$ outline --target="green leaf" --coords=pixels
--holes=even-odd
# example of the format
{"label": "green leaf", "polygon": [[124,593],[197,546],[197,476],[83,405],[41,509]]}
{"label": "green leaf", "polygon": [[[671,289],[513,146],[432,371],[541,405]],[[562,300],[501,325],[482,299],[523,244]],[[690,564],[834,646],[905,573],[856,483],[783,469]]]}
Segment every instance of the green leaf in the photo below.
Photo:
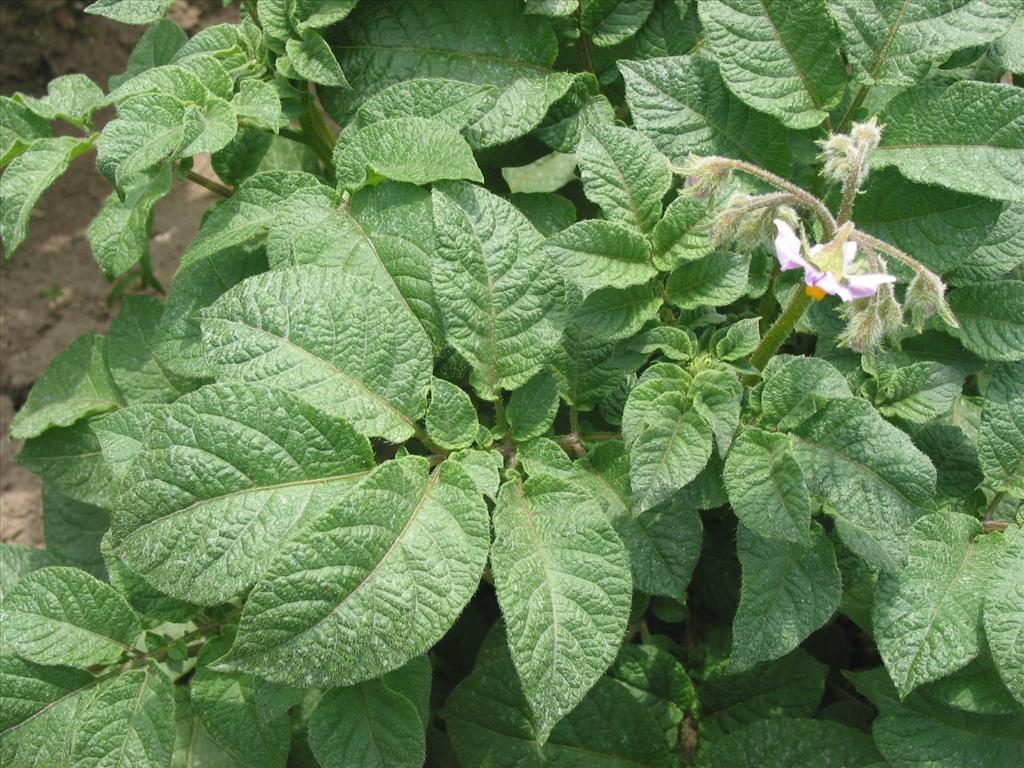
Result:
{"label": "green leaf", "polygon": [[724,458],[729,449],[735,432],[739,425],[743,387],[731,370],[706,369],[694,375],[690,390],[693,400],[693,407],[707,423],[711,426],[719,456]]}
{"label": "green leaf", "polygon": [[603,287],[623,288],[646,283],[658,273],[650,263],[651,249],[645,238],[636,230],[615,222],[598,220],[583,220],[549,238],[542,247],[541,252],[567,279],[578,284],[586,294]]}
{"label": "green leaf", "polygon": [[637,768],[668,768],[672,763],[658,725],[649,712],[620,682],[602,676],[585,699],[556,726],[542,745],[527,698],[523,693],[500,626],[494,626],[486,636],[472,673],[457,686],[441,711],[455,751],[462,764],[508,768],[527,765],[542,765],[560,768],[588,765],[628,765]]}
{"label": "green leaf", "polygon": [[380,676],[426,651],[447,632],[477,588],[487,556],[489,533],[487,508],[472,478],[456,461],[446,461],[428,475],[425,459],[411,456],[384,463],[285,545],[247,599],[235,644],[222,667],[247,671],[274,682],[321,687],[353,684]]}
{"label": "green leaf", "polygon": [[[162,162],[188,156],[187,149],[201,137],[207,126],[200,107],[162,93],[143,93],[127,99],[118,106],[118,118],[108,123],[101,136],[96,165],[102,174],[116,186],[123,189],[133,177],[152,168]],[[209,147],[209,151],[214,151],[227,144],[233,136],[234,131],[225,131],[226,140],[218,146],[216,142]],[[224,120],[229,115],[222,111],[219,116]]]}
{"label": "green leaf", "polygon": [[216,742],[204,727],[192,706],[187,688],[176,687],[174,691],[176,731],[174,749],[169,768],[246,768],[245,764],[240,761]]}
{"label": "green leaf", "polygon": [[967,516],[949,513],[938,513],[923,517],[914,525],[909,538],[906,568],[881,574],[876,588],[872,623],[877,644],[890,676],[903,697],[919,685],[955,672],[978,655],[981,645],[982,604],[987,584],[1002,541],[995,537],[978,536],[982,525]]}
{"label": "green leaf", "polygon": [[174,747],[175,733],[173,687],[169,678],[155,665],[123,673],[100,686],[80,715],[68,764],[88,768],[110,765],[131,765],[140,768],[163,768],[169,764]]}
{"label": "green leaf", "polygon": [[637,701],[644,705],[647,710],[664,729],[671,745],[675,743],[677,730],[682,720],[697,704],[697,693],[682,664],[668,651],[653,645],[626,644],[622,646],[615,662],[608,672],[608,676],[623,685]]}
{"label": "green leaf", "polygon": [[111,587],[82,570],[69,567],[52,567],[32,572],[24,577],[2,603],[6,647],[26,659],[41,664],[58,664],[83,668],[117,662],[125,652],[133,647],[142,629],[138,617],[122,596]]}
{"label": "green leaf", "polygon": [[687,406],[684,396],[678,392],[665,392],[650,405],[649,424],[630,444],[630,478],[638,511],[649,509],[692,481],[705,466],[712,451],[712,429],[696,410]]}
{"label": "green leaf", "polygon": [[702,527],[700,515],[672,499],[635,515],[629,477],[629,457],[621,441],[614,440],[602,443],[575,463],[577,480],[592,487],[594,496],[604,501],[606,513],[628,552],[634,588],[647,593],[669,597],[680,597],[688,586],[701,549]]}
{"label": "green leaf", "polygon": [[561,278],[552,270],[537,249],[543,238],[513,205],[478,187],[466,184],[446,184],[434,189],[433,206],[437,245],[432,274],[435,299],[445,310],[443,319],[446,341],[471,364],[470,383],[483,399],[494,400],[502,389],[515,389],[524,384],[546,364],[559,341],[565,321],[562,306]]}
{"label": "green leaf", "polygon": [[835,519],[840,538],[854,552],[876,566],[885,569],[899,568],[905,557],[905,541],[912,523],[931,507],[937,474],[929,459],[915,447],[907,435],[881,418],[869,404],[859,399],[833,400],[796,428],[794,454],[805,474],[811,492],[824,498],[831,504],[826,509]]}
{"label": "green leaf", "polygon": [[239,86],[239,91],[231,101],[239,120],[251,126],[277,132],[282,122],[282,107],[280,97],[273,85],[264,81],[248,79],[241,82]]}
{"label": "green leaf", "polygon": [[559,407],[559,398],[557,382],[549,372],[544,371],[536,375],[522,387],[514,391],[509,399],[506,414],[512,439],[522,442],[538,437],[548,431],[551,427]]}
{"label": "green leaf", "polygon": [[450,454],[449,460],[459,464],[472,479],[480,494],[492,500],[496,498],[501,481],[500,473],[504,466],[504,457],[498,452],[494,450],[489,451],[472,449],[465,449]]}
{"label": "green leaf", "polygon": [[299,0],[296,6],[297,17],[301,20],[297,26],[297,31],[301,32],[307,29],[318,29],[332,26],[345,19],[357,5],[358,0]]}
{"label": "green leaf", "polygon": [[[227,146],[213,154],[211,158],[212,167],[219,177],[228,185],[237,186],[259,170],[267,158],[276,140],[285,141],[264,130],[240,126],[238,133]],[[305,145],[294,142],[289,142],[300,151],[304,150],[312,154],[312,150]]]}
{"label": "green leaf", "polygon": [[936,768],[986,768],[990,766],[1019,764],[1024,757],[1024,717],[1018,712],[1008,715],[984,715],[965,712],[916,693],[901,701],[892,685],[880,668],[863,673],[847,674],[859,690],[881,711],[871,727],[875,743],[890,765],[896,768],[908,768],[925,765]]}
{"label": "green leaf", "polygon": [[150,69],[171,63],[175,55],[189,39],[182,28],[169,19],[160,19],[155,25],[146,30],[133,49],[128,59],[126,71],[118,75],[112,75],[109,80],[109,89],[113,91],[136,76]]}
{"label": "green leaf", "polygon": [[137,25],[148,24],[161,21],[174,0],[96,0],[85,8],[85,12],[105,17],[121,23]]}
{"label": "green leaf", "polygon": [[988,360],[999,361],[1015,361],[1024,359],[1024,282],[1015,280],[1004,280],[999,282],[979,283],[955,289],[948,296],[949,304],[960,325],[959,329],[942,328],[960,340],[967,349]]}
{"label": "green leaf", "polygon": [[739,605],[733,624],[730,668],[740,672],[760,662],[773,660],[786,655],[831,618],[840,603],[841,581],[832,544],[818,523],[811,523],[808,543],[790,542],[784,543],[755,535],[742,526],[737,530],[737,550],[742,569],[742,586]]}
{"label": "green leaf", "polygon": [[825,720],[795,719],[782,718],[758,721],[714,743],[703,756],[700,764],[709,768],[760,768],[764,766],[786,766],[790,768],[817,768],[824,765],[833,765],[845,768],[869,768],[880,764],[880,757],[869,735],[856,729]]}
{"label": "green leaf", "polygon": [[827,362],[819,358],[781,356],[772,359],[763,371],[764,385],[761,395],[762,421],[768,425],[777,425],[782,429],[792,429],[811,416],[831,400],[853,397],[849,387],[842,374]]}
{"label": "green leaf", "polygon": [[1006,544],[991,576],[984,599],[983,617],[985,638],[1000,677],[1007,688],[1018,702],[1024,705],[1024,644],[1021,639],[1024,635],[1024,544],[1024,538],[1019,528],[1007,530]]}
{"label": "green leaf", "polygon": [[164,419],[168,412],[161,404],[137,404],[120,410],[93,421],[91,425],[101,447],[104,459],[117,482],[120,483],[132,462],[144,446],[147,433],[151,425],[155,422]]}
{"label": "green leaf", "polygon": [[615,288],[605,288],[594,291],[575,309],[574,320],[592,333],[609,341],[632,339],[642,328],[646,324],[656,316],[663,303],[654,285],[650,284],[621,289]]}
{"label": "green leaf", "polygon": [[100,105],[104,97],[103,91],[84,74],[71,74],[58,77],[48,83],[47,96],[40,98],[19,96],[22,103],[40,117],[48,121],[61,119],[81,127],[91,124],[90,116]]}
{"label": "green leaf", "polygon": [[937,469],[937,482],[936,499],[940,506],[944,499],[963,499],[969,496],[983,481],[982,471],[979,465],[978,449],[968,439],[960,427],[938,423],[931,423],[914,430],[912,437],[916,445],[928,456]]}
{"label": "green leaf", "polygon": [[724,469],[724,480],[732,507],[743,526],[761,537],[810,544],[809,531],[811,512],[810,500],[803,473],[791,450],[786,436],[750,427],[740,433],[728,454]]}
{"label": "green leaf", "polygon": [[493,105],[499,93],[497,87],[444,78],[419,78],[408,81],[399,82],[380,90],[361,104],[354,125],[360,127],[384,120],[406,117],[427,118],[438,121],[458,130],[462,130],[480,120]]}
{"label": "green leaf", "polygon": [[636,383],[629,391],[621,419],[622,431],[627,446],[633,442],[641,432],[655,421],[656,409],[652,406],[660,396],[666,393],[686,393],[692,382],[692,376],[675,363],[656,362],[645,370]]}
{"label": "green leaf", "polygon": [[1024,202],[1024,133],[1019,129],[1024,117],[1024,93],[1008,85],[962,81],[945,88],[921,87],[907,91],[889,102],[882,116],[885,127],[880,145],[869,155],[872,167],[894,166],[906,177],[918,182],[943,186],[960,192],[1016,202]]}
{"label": "green leaf", "polygon": [[791,128],[812,128],[825,120],[830,109],[837,105],[845,93],[847,78],[839,52],[839,39],[824,3],[816,0],[700,0],[698,9],[709,47],[719,65],[723,80],[736,96],[753,108],[772,115]]}
{"label": "green leaf", "polygon": [[682,309],[693,309],[705,306],[721,306],[731,303],[746,293],[748,285],[749,258],[726,251],[715,251],[697,260],[684,262],[671,273],[666,284],[666,295],[668,302]]}
{"label": "green leaf", "polygon": [[1024,498],[1024,363],[995,365],[985,396],[978,439],[978,452],[985,477],[997,492],[1004,491],[1017,498]]}
{"label": "green leaf", "polygon": [[145,296],[130,296],[125,298],[120,315],[111,324],[108,351],[110,373],[120,392],[130,404],[146,402],[172,402],[194,386],[194,381],[173,374],[163,363],[158,347],[160,340],[159,326],[165,309],[156,298]]}
{"label": "green leaf", "polygon": [[9,768],[49,765],[56,766],[68,765],[67,748],[76,727],[75,715],[94,692],[95,678],[87,672],[64,667],[40,666],[5,652],[0,658],[0,756]]}
{"label": "green leaf", "polygon": [[321,35],[312,31],[302,32],[301,39],[290,38],[286,43],[286,51],[291,65],[301,78],[323,86],[348,87],[348,82],[342,69],[330,47]]}
{"label": "green leaf", "polygon": [[709,214],[707,202],[691,196],[679,196],[668,205],[661,220],[655,225],[651,238],[654,249],[653,263],[661,271],[671,271],[685,262],[699,259],[709,254],[712,250],[707,233],[699,226],[705,222]]}
{"label": "green leaf", "polygon": [[347,494],[355,479],[365,474],[373,464],[369,444],[346,424],[331,418],[281,391],[258,385],[229,384],[208,386],[172,403],[144,434],[144,446],[125,476],[113,517],[112,534],[117,556],[154,586],[172,596],[207,605],[227,600],[255,582],[280,547],[281,541]]}
{"label": "green leaf", "polygon": [[172,184],[172,169],[168,164],[154,171],[138,175],[127,187],[123,199],[115,193],[109,196],[101,210],[89,225],[88,234],[90,245],[97,262],[109,280],[121,275],[142,259],[149,258],[149,245],[154,208],[157,202],[170,192]]}
{"label": "green leaf", "polygon": [[482,182],[483,178],[468,144],[457,129],[438,120],[416,117],[400,117],[375,122],[363,128],[344,131],[334,148],[334,166],[340,188],[351,190],[360,188],[378,177],[418,184],[423,184],[446,179],[466,179]]}
{"label": "green leaf", "polygon": [[426,427],[428,435],[443,448],[450,450],[469,447],[475,440],[479,427],[476,409],[468,394],[458,386],[445,380],[431,376],[430,401],[426,414]]}
{"label": "green leaf", "polygon": [[491,564],[497,595],[505,619],[512,658],[534,717],[537,739],[544,744],[556,724],[581,701],[616,656],[630,611],[631,581],[627,554],[620,540],[594,500],[567,481],[550,476],[535,476],[524,482],[517,480],[506,483],[499,493],[493,517],[495,536],[491,552]]}
{"label": "green leaf", "polygon": [[626,224],[645,233],[650,232],[662,215],[662,200],[671,186],[672,176],[666,160],[647,136],[634,130],[610,125],[593,126],[582,138],[576,152],[585,194],[601,208],[607,218]]}
{"label": "green leaf", "polygon": [[67,427],[84,417],[120,408],[121,399],[107,364],[107,339],[91,333],[80,337],[52,361],[50,365],[33,387],[28,398],[11,423],[11,439],[35,437],[54,427]]}
{"label": "green leaf", "polygon": [[343,418],[364,434],[402,443],[416,432],[416,421],[425,413],[428,379],[432,361],[429,341],[415,317],[394,295],[361,278],[353,278],[329,268],[305,266],[257,275],[232,288],[202,313],[200,321],[209,362],[221,380],[255,381],[292,391],[303,400],[333,416]]}
{"label": "green leaf", "polygon": [[242,183],[231,198],[216,205],[205,218],[197,236],[182,257],[179,274],[193,264],[225,250],[263,238],[281,210],[282,204],[291,196],[301,191],[309,190],[308,194],[321,196],[325,200],[336,204],[336,194],[311,174],[295,171],[266,171],[252,176]]}
{"label": "green leaf", "polygon": [[906,180],[893,169],[884,169],[870,176],[865,192],[857,199],[856,216],[858,227],[904,250],[956,286],[998,278],[1024,261],[1024,205],[971,196],[934,186],[924,186]]}
{"label": "green leaf", "polygon": [[106,578],[106,570],[100,550],[100,542],[110,523],[109,512],[105,509],[73,500],[56,491],[43,488],[43,523],[47,551],[65,563],[76,566],[101,579]]}
{"label": "green leaf", "polygon": [[49,137],[52,131],[49,122],[38,116],[20,101],[7,96],[0,96],[0,168],[25,151],[34,140]]}
{"label": "green leaf", "polygon": [[0,233],[7,258],[11,257],[27,236],[29,216],[42,195],[67,169],[71,161],[92,147],[93,138],[55,137],[34,139],[24,151],[12,160],[0,178]]}
{"label": "green leaf", "polygon": [[69,427],[53,428],[38,437],[28,439],[17,458],[19,462],[30,471],[40,476],[46,485],[76,500],[107,508],[112,504],[113,478],[111,470],[103,458],[100,445],[87,420],[80,420]]}
{"label": "green leaf", "polygon": [[817,712],[825,687],[825,677],[829,669],[801,648],[781,659],[740,673],[718,669],[710,674],[701,689],[701,706],[704,714],[701,721],[701,740],[711,743],[750,724],[769,718],[793,718],[810,717]]}
{"label": "green leaf", "polygon": [[289,723],[287,717],[278,717],[267,720],[261,717],[257,708],[255,682],[252,676],[217,672],[208,665],[227,650],[228,642],[224,637],[218,637],[204,645],[199,655],[195,674],[189,685],[192,709],[207,735],[240,763],[258,768],[284,768],[290,747]]}
{"label": "green leaf", "polygon": [[792,169],[793,159],[787,146],[785,128],[773,118],[751,110],[729,93],[714,62],[697,56],[675,56],[644,61],[619,61],[618,66],[626,83],[626,97],[636,127],[653,140],[657,148],[675,164],[682,164],[690,153],[702,155],[719,154],[752,162],[786,176]]}
{"label": "green leaf", "polygon": [[1015,0],[968,0],[953,4],[938,0],[927,0],[904,5],[881,2],[866,3],[862,0],[828,0],[829,9],[838,27],[845,51],[851,62],[856,80],[863,85],[912,85],[919,81],[933,62],[938,62],[956,50],[990,42],[1004,33],[1020,9]]}
{"label": "green leaf", "polygon": [[431,667],[427,658],[421,655],[404,666],[377,679],[344,688],[335,688],[325,693],[310,717],[309,730],[310,745],[319,764],[325,768],[345,768],[352,766],[380,767],[403,765],[422,765],[426,757],[425,722],[422,714],[429,709],[429,696],[431,684]]}
{"label": "green leaf", "polygon": [[212,371],[205,357],[197,312],[208,306],[230,288],[250,276],[265,271],[267,264],[262,252],[248,247],[236,247],[211,254],[201,260],[179,268],[176,278],[170,288],[157,334],[158,341],[154,351],[171,373],[184,378],[212,378]]}
{"label": "green leaf", "polygon": [[[522,4],[516,0],[489,0],[472,3],[462,0],[438,1],[398,0],[381,5],[369,6],[346,22],[335,49],[354,90],[332,90],[323,95],[326,107],[338,123],[344,125],[367,97],[393,84],[421,78],[447,78],[499,89],[492,108],[467,131],[467,138],[474,147],[499,145],[524,135],[539,124],[552,104],[564,95],[574,80],[571,74],[551,70],[558,52],[557,39],[546,19],[522,14]],[[473,25],[465,25],[466,18],[473,18]]]}
{"label": "green leaf", "polygon": [[655,0],[588,0],[583,7],[579,21],[582,32],[588,34],[594,44],[603,47],[610,47],[624,42],[637,33],[652,12]]}
{"label": "green leaf", "polygon": [[718,332],[713,342],[713,348],[715,356],[722,360],[735,361],[749,356],[757,347],[761,339],[759,325],[761,319],[756,317],[741,320],[724,329],[724,333]]}
{"label": "green leaf", "polygon": [[877,382],[878,386],[874,399],[877,408],[883,415],[899,418],[909,422],[924,423],[945,415],[950,411],[963,388],[964,377],[955,369],[940,363],[924,361],[881,371]]}

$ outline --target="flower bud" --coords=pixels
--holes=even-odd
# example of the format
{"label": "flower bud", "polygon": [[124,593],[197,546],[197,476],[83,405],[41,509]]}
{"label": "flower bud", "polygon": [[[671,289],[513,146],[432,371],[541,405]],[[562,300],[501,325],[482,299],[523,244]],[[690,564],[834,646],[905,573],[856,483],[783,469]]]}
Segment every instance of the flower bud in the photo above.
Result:
{"label": "flower bud", "polygon": [[853,125],[850,134],[854,142],[868,150],[873,149],[878,146],[881,136],[881,128],[878,126],[876,117],[872,117],[867,123],[857,123]]}
{"label": "flower bud", "polygon": [[938,315],[944,322],[953,327],[958,327],[958,322],[949,307],[945,299],[946,286],[939,276],[928,270],[923,269],[918,271],[908,287],[905,298],[907,307],[911,312],[914,326],[919,331],[923,330],[924,322],[931,316]]}
{"label": "flower bud", "polygon": [[730,169],[726,166],[714,159],[701,157],[691,154],[683,165],[681,171],[687,178],[687,184],[683,191],[689,195],[702,198],[710,198],[716,196],[724,186],[730,177]]}

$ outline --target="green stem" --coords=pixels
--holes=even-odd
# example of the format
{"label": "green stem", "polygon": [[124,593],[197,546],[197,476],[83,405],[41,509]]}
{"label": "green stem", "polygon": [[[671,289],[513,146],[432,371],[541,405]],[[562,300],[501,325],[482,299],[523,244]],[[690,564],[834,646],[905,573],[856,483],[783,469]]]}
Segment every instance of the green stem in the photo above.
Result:
{"label": "green stem", "polygon": [[185,173],[187,179],[225,198],[233,196],[234,192],[232,189],[220,183],[189,170]]}
{"label": "green stem", "polygon": [[257,12],[256,4],[255,0],[242,0],[242,4],[246,9],[250,17],[255,24],[260,25]]}
{"label": "green stem", "polygon": [[1000,491],[994,495],[986,510],[984,521],[986,523],[992,523],[995,518],[995,514],[1004,499],[1007,495],[1005,491]]}
{"label": "green stem", "polygon": [[839,214],[836,221],[840,226],[850,220],[857,195],[860,189],[861,173],[867,150],[866,146],[858,142],[858,148],[843,187],[843,197]]}
{"label": "green stem", "polygon": [[300,117],[300,124],[304,133],[309,140],[309,144],[314,151],[327,168],[333,170],[333,152],[336,139],[327,125],[315,99],[310,94],[309,107]]}
{"label": "green stem", "polygon": [[147,247],[140,259],[141,282],[143,286],[149,287],[155,290],[161,294],[165,294],[165,290],[153,272],[151,261],[151,256]]}
{"label": "green stem", "polygon": [[421,444],[433,453],[438,455],[447,456],[447,451],[433,440],[422,427],[417,424],[413,424],[414,436]]}
{"label": "green stem", "polygon": [[813,301],[812,297],[798,286],[794,295],[788,304],[767,332],[751,356],[750,361],[757,369],[762,370],[786,340],[800,318]]}
{"label": "green stem", "polygon": [[499,393],[497,398],[494,403],[495,417],[496,424],[495,425],[500,431],[503,437],[508,434],[509,427],[502,397]]}

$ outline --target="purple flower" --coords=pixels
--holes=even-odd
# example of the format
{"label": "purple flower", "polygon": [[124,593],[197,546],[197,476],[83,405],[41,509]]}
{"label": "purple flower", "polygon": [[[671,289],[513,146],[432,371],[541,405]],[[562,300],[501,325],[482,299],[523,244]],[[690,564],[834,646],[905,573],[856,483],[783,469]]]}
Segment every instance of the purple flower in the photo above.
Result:
{"label": "purple flower", "polygon": [[859,274],[850,272],[855,260],[857,249],[856,243],[847,241],[850,228],[845,226],[831,243],[819,244],[805,250],[804,244],[789,224],[780,219],[775,219],[777,234],[774,243],[776,255],[782,271],[803,268],[807,294],[820,301],[826,294],[837,295],[846,302],[873,295],[881,285],[897,281],[895,277],[882,273]]}

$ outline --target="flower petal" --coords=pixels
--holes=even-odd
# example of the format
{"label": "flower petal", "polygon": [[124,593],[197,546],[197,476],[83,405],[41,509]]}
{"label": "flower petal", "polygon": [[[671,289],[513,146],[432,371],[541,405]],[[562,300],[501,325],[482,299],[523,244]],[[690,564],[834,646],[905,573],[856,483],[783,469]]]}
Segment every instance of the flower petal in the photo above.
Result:
{"label": "flower petal", "polygon": [[848,291],[854,299],[863,298],[873,295],[878,289],[883,284],[896,282],[896,278],[890,275],[882,273],[874,274],[857,274],[847,276],[847,285]]}
{"label": "flower petal", "polygon": [[843,259],[844,273],[848,273],[854,262],[857,250],[857,244],[851,241],[847,241],[842,245],[843,253]]}
{"label": "flower petal", "polygon": [[844,301],[849,301],[851,298],[850,293],[845,286],[843,286],[835,276],[828,272],[821,272],[820,275],[813,284],[823,289],[827,293],[831,295],[838,295]]}
{"label": "flower petal", "polygon": [[775,219],[774,222],[777,228],[777,235],[774,242],[776,256],[783,271],[810,266],[801,256],[801,241],[789,224],[780,219]]}

